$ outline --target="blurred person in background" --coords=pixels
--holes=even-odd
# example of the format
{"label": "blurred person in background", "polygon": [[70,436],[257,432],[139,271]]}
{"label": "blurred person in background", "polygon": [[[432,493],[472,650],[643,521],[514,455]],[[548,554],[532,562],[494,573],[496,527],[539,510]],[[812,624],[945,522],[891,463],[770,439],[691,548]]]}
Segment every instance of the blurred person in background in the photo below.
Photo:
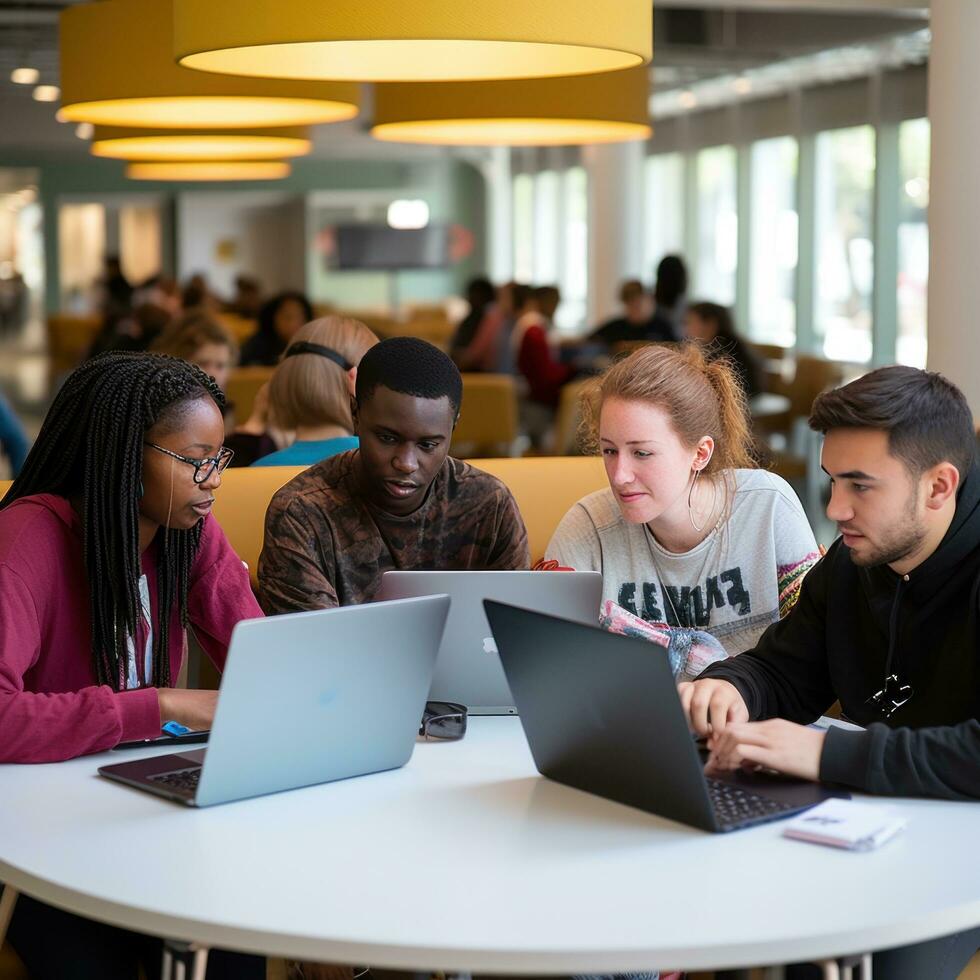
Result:
{"label": "blurred person in background", "polygon": [[672,339],[676,340],[682,338],[689,280],[686,264],[680,255],[667,255],[662,259],[657,268],[655,285],[653,294],[656,313],[670,322],[672,326]]}
{"label": "blurred person in background", "polygon": [[653,299],[640,281],[633,279],[624,281],[620,287],[619,298],[624,308],[620,315],[607,321],[587,337],[586,344],[601,344],[608,352],[618,343],[644,341],[655,342],[672,341],[676,339],[672,321],[664,314],[656,310]]}
{"label": "blurred person in background", "polygon": [[101,301],[100,306],[104,315],[108,318],[128,312],[132,307],[133,288],[122,272],[121,261],[119,255],[108,255],[105,260],[103,277],[100,282]]}
{"label": "blurred person in background", "polygon": [[751,399],[762,392],[760,366],[749,344],[738,336],[732,314],[729,309],[718,304],[707,302],[699,302],[689,305],[686,318],[686,337],[702,346],[708,362],[724,358],[729,362],[747,398]]}
{"label": "blurred person in background", "polygon": [[258,319],[262,304],[262,293],[260,283],[254,278],[243,274],[235,277],[235,295],[226,306],[227,311],[243,318],[250,319]]}
{"label": "blurred person in background", "polygon": [[290,341],[303,325],[312,321],[314,316],[311,304],[305,295],[296,291],[286,291],[275,296],[263,305],[259,315],[258,329],[243,345],[241,353],[241,364],[275,366]]}
{"label": "blurred person in background", "polygon": [[484,277],[477,277],[467,284],[466,297],[470,310],[457,327],[450,346],[450,355],[461,371],[494,371],[496,366],[494,339],[502,322],[502,317],[496,303],[497,293],[492,283]]}
{"label": "blurred person in background", "polygon": [[29,447],[28,438],[20,421],[11,405],[0,391],[0,456],[6,458],[9,466],[11,477],[16,477],[19,473],[26,458]]}
{"label": "blurred person in background", "polygon": [[[217,321],[205,312],[198,310],[188,313],[172,323],[153,345],[153,352],[168,354],[194,364],[211,377],[222,391],[226,391],[230,374],[238,359],[238,345],[229,332]],[[229,405],[225,413],[226,419],[233,406]]]}
{"label": "blurred person in background", "polygon": [[270,410],[279,425],[295,432],[295,441],[287,447],[257,460],[253,466],[308,466],[334,455],[360,447],[354,432],[351,404],[359,364],[364,354],[378,343],[378,338],[368,327],[356,319],[340,316],[327,316],[307,324],[295,334],[274,374],[269,387]]}

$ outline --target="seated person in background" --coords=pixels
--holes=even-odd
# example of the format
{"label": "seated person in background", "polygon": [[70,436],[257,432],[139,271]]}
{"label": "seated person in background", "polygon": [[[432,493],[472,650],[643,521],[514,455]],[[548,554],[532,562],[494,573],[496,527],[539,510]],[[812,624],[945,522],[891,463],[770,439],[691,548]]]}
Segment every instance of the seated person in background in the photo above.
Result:
{"label": "seated person in background", "polygon": [[729,656],[753,647],[764,629],[784,615],[797,596],[801,580],[820,555],[798,497],[779,476],[754,468],[744,397],[730,369],[722,362],[709,363],[694,345],[679,347],[649,346],[618,362],[600,379],[583,405],[593,441],[603,455],[610,487],[583,498],[562,519],[546,551],[546,559],[576,570],[600,570],[603,575],[603,598],[648,621],[706,631],[720,641]]}
{"label": "seated person in background", "polygon": [[[176,357],[194,364],[211,377],[222,391],[226,390],[230,374],[238,359],[238,345],[230,333],[207,313],[199,309],[186,314],[171,324],[157,339],[151,349],[155,352]],[[226,414],[234,408],[230,405],[226,405]]]}
{"label": "seated person in background", "polygon": [[553,327],[553,319],[560,302],[560,292],[556,286],[542,286],[534,289],[515,325],[512,341],[518,371],[527,380],[529,400],[553,409],[558,404],[561,387],[575,375],[576,369],[573,365],[561,363],[556,357],[549,340],[549,333]]}
{"label": "seated person in background", "polygon": [[0,391],[0,456],[6,457],[9,463],[11,476],[16,477],[20,471],[26,458],[29,446],[27,436],[19,419],[10,404]]}
{"label": "seated person in background", "polygon": [[747,398],[752,399],[762,391],[760,366],[752,349],[736,332],[733,316],[729,309],[715,303],[699,302],[688,306],[686,321],[686,334],[689,339],[703,346],[705,355],[710,362],[724,357],[729,361]]}
{"label": "seated person in background", "polygon": [[[763,635],[755,648],[733,661],[711,666],[695,682],[680,685],[681,699],[695,732],[709,735],[709,766],[721,770],[756,764],[807,779],[821,779],[875,794],[980,800],[980,673],[976,667],[980,638],[980,477],[972,413],[962,393],[942,376],[906,366],[881,368],[846,386],[820,395],[814,403],[809,426],[825,435],[821,461],[832,482],[828,514],[842,534],[804,582],[800,600],[790,615]],[[874,955],[873,975],[884,980],[954,980],[980,945],[980,929]],[[806,728],[838,700],[845,718],[868,728],[864,731]],[[794,967],[790,977],[810,977],[808,968]]]}
{"label": "seated person in background", "polygon": [[687,303],[688,273],[686,265],[682,257],[678,255],[665,255],[657,266],[653,295],[656,314],[670,322],[674,340],[683,338],[683,326]]}
{"label": "seated person in background", "polygon": [[[238,358],[238,346],[231,334],[204,309],[199,307],[190,311],[170,326],[154,345],[153,351],[180,358],[194,364],[213,378],[223,393]],[[231,465],[238,467],[251,465],[254,461],[278,450],[278,439],[286,438],[269,425],[267,417],[268,399],[266,390],[264,396],[257,396],[253,405],[252,414],[226,434],[225,445],[235,453]],[[234,425],[234,404],[226,401],[221,409],[227,426]]]}
{"label": "seated person in background", "polygon": [[[0,763],[54,762],[108,749],[122,741],[157,737],[168,719],[198,729],[210,728],[218,693],[175,688],[190,626],[210,658],[221,668],[235,623],[262,615],[250,589],[248,573],[209,512],[225,461],[220,389],[197,368],[180,360],[151,354],[110,353],[81,365],[68,378],[55,399],[21,473],[0,504]],[[153,976],[161,961],[160,942],[67,914],[20,895],[8,937],[33,976],[136,977],[140,957]],[[265,977],[263,960],[242,957],[226,976]],[[220,954],[207,976],[219,976]]]}
{"label": "seated person in background", "polygon": [[459,345],[451,355],[461,371],[479,371],[494,373],[513,374],[515,367],[511,340],[516,318],[515,311],[526,307],[531,291],[529,287],[512,281],[501,286],[495,293],[495,300],[485,307],[472,336],[465,347]]}
{"label": "seated person in background", "polygon": [[358,365],[365,352],[378,343],[378,337],[359,320],[338,316],[328,316],[305,325],[294,335],[273,375],[269,389],[270,410],[279,425],[295,432],[295,441],[289,446],[257,460],[253,465],[268,466],[307,466],[358,446],[358,439],[354,437],[351,406]]}
{"label": "seated person in background", "polygon": [[245,319],[257,319],[262,305],[262,293],[260,284],[256,279],[245,275],[238,275],[235,279],[235,293],[233,297],[226,305],[227,311]]}
{"label": "seated person in background", "polygon": [[365,353],[357,372],[354,420],[361,447],[320,462],[294,478],[274,496],[266,517],[264,545],[258,568],[261,601],[269,614],[362,603],[374,598],[386,570],[526,569],[529,561],[526,531],[512,495],[498,479],[448,455],[452,433],[460,411],[462,384],[459,372],[447,355],[418,338],[388,338]]}
{"label": "seated person in background", "polygon": [[638,341],[660,342],[676,340],[672,322],[662,314],[655,312],[653,300],[640,281],[635,279],[623,282],[618,296],[625,309],[620,316],[610,319],[587,337],[585,343],[601,344],[608,350],[620,343]]}
{"label": "seated person in background", "polygon": [[466,289],[466,297],[470,310],[459,324],[451,341],[449,354],[461,371],[494,370],[494,365],[487,366],[483,362],[483,358],[475,353],[472,348],[484,319],[489,315],[497,320],[501,319],[495,307],[496,291],[490,281],[482,276],[468,282]]}
{"label": "seated person in background", "polygon": [[309,300],[300,292],[283,292],[272,298],[263,305],[259,314],[258,330],[243,345],[241,353],[241,364],[275,366],[289,341],[303,325],[313,320],[314,314]]}

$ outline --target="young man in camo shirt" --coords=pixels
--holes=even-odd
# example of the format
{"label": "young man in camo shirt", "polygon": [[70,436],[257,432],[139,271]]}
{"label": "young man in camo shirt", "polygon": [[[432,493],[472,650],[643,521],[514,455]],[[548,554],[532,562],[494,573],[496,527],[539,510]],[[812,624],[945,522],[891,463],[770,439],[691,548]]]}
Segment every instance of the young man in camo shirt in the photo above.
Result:
{"label": "young man in camo shirt", "polygon": [[391,338],[370,349],[360,363],[355,383],[354,418],[360,447],[322,461],[301,473],[275,495],[266,516],[264,545],[258,568],[261,602],[268,615],[369,602],[378,591],[385,570],[447,570],[528,569],[527,533],[514,499],[500,480],[448,455],[453,428],[460,414],[462,379],[452,360],[430,344],[414,338]]}

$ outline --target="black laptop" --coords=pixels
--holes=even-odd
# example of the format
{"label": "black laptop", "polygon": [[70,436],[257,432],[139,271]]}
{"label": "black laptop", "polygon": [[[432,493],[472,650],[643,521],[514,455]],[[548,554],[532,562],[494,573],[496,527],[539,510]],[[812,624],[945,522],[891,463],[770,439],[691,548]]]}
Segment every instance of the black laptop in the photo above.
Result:
{"label": "black laptop", "polygon": [[506,675],[537,768],[546,778],[711,832],[727,832],[786,817],[809,808],[830,797],[849,795],[814,783],[773,774],[737,772],[716,777],[704,776],[702,756],[687,724],[665,650],[641,639],[621,636],[590,626],[487,600],[484,605]]}

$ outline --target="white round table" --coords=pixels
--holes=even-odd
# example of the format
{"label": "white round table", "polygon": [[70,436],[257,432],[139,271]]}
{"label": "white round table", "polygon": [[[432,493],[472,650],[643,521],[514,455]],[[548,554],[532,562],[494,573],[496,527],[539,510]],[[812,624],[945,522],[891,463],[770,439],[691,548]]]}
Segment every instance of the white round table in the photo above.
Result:
{"label": "white round table", "polygon": [[463,742],[421,744],[402,770],[201,810],[188,809],[98,778],[96,770],[109,756],[89,757],[53,766],[0,766],[0,879],[26,894],[81,914],[161,936],[264,954],[383,967],[512,973],[591,973],[665,968],[712,969],[815,959],[906,944],[980,925],[980,807],[976,804],[900,800],[894,804],[910,818],[907,831],[875,853],[848,853],[783,839],[779,823],[726,835],[707,834],[543,780],[536,774],[518,719],[474,718]]}

